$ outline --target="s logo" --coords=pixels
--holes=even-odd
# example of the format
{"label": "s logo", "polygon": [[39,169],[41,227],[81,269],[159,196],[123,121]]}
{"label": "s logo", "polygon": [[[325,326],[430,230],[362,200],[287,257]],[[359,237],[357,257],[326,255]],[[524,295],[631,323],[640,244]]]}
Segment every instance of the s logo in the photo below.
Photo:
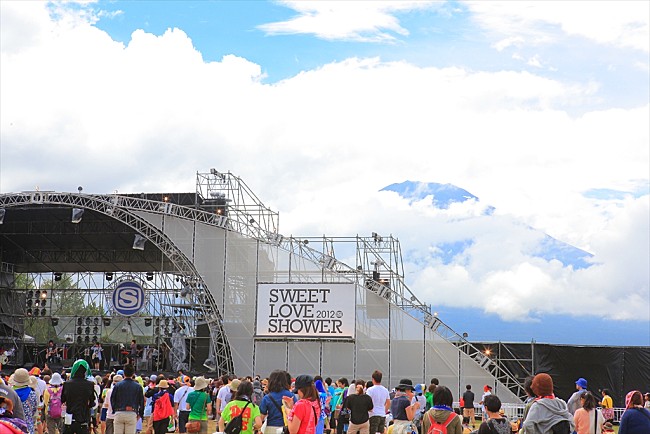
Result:
{"label": "s logo", "polygon": [[114,290],[112,296],[112,303],[114,308],[117,313],[123,316],[131,316],[137,313],[143,308],[145,300],[145,294],[141,285],[134,281],[126,280],[119,283]]}

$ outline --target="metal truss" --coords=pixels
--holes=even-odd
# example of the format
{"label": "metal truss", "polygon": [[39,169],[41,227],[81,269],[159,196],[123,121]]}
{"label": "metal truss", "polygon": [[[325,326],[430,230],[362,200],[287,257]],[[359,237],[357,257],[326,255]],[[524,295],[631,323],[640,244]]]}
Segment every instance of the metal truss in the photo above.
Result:
{"label": "metal truss", "polygon": [[201,315],[202,320],[206,322],[211,332],[210,352],[211,358],[209,366],[221,374],[234,372],[230,348],[223,327],[223,321],[217,305],[205,283],[193,264],[172,241],[160,230],[133,211],[146,211],[169,214],[188,219],[193,217],[221,227],[226,227],[225,217],[189,208],[167,203],[114,195],[94,195],[75,193],[37,192],[7,193],[0,195],[0,208],[42,205],[61,205],[92,210],[109,216],[127,225],[154,245],[172,262],[184,286],[186,297],[191,299]]}
{"label": "metal truss", "polygon": [[[211,169],[209,173],[203,173],[197,172],[196,185],[197,195],[204,199],[203,205],[211,202],[211,210],[219,216],[228,216],[228,223],[238,232],[256,238],[268,237],[268,234],[277,234],[279,229],[279,214],[264,205],[242,179],[229,172],[225,173],[219,172],[215,169]],[[202,207],[197,199],[195,207]]]}

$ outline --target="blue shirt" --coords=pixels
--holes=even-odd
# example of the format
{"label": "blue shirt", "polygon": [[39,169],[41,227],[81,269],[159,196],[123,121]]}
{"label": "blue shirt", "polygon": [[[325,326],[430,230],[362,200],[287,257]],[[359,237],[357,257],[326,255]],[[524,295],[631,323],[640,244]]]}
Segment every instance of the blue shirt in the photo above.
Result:
{"label": "blue shirt", "polygon": [[111,395],[111,405],[113,412],[124,411],[133,411],[142,417],[144,412],[144,395],[142,386],[141,386],[131,378],[126,378],[114,386]]}
{"label": "blue shirt", "polygon": [[[277,427],[281,427],[285,425],[283,415],[278,409],[278,407],[282,408],[282,397],[285,396],[290,397],[296,402],[295,396],[289,390],[284,390],[280,392],[271,392],[264,396],[260,404],[260,410],[261,414],[267,415],[267,426]],[[277,405],[277,406],[271,401],[272,399]]]}

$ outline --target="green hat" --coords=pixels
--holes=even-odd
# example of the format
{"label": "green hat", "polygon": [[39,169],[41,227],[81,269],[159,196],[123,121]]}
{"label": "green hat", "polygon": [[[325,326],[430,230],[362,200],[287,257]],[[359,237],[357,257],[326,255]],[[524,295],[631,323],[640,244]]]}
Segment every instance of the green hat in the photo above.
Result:
{"label": "green hat", "polygon": [[86,361],[82,359],[77,359],[74,363],[71,369],[71,377],[74,378],[76,373],[80,366],[84,367],[84,368],[86,372],[86,377],[91,376],[92,376],[92,374],[89,366],[87,362],[88,361]]}

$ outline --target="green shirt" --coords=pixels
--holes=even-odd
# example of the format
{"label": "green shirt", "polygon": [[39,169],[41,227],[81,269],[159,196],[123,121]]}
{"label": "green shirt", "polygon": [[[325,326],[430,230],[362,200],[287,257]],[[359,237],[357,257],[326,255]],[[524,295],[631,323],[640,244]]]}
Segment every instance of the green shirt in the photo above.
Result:
{"label": "green shirt", "polygon": [[209,396],[205,391],[199,390],[201,391],[193,391],[188,394],[186,401],[190,406],[190,413],[188,419],[191,420],[207,420],[206,404],[209,400]]}
{"label": "green shirt", "polygon": [[253,434],[253,427],[255,418],[261,415],[259,407],[252,403],[248,403],[248,401],[232,400],[226,406],[221,416],[224,420],[226,424],[235,417],[242,414],[242,409],[248,404],[242,416],[242,427],[241,434]]}

